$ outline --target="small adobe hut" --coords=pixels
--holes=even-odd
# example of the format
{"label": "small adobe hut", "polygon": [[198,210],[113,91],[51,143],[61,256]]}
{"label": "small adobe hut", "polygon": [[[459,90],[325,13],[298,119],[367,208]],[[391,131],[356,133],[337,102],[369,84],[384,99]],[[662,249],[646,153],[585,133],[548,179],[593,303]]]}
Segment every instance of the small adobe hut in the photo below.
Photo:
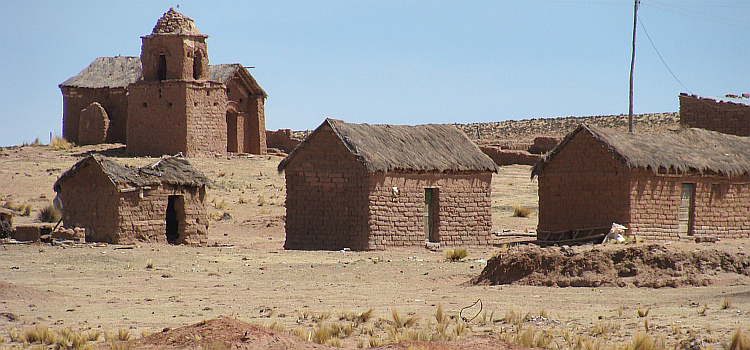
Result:
{"label": "small adobe hut", "polygon": [[727,95],[723,97],[703,97],[681,93],[679,96],[680,110],[680,124],[685,127],[700,128],[740,136],[750,136],[750,94],[736,95]]}
{"label": "small adobe hut", "polygon": [[415,126],[352,124],[339,120],[327,119],[278,165],[278,170],[285,172],[287,189],[286,204],[286,249],[340,249],[369,250],[397,246],[423,246],[428,242],[452,246],[489,244],[491,221],[491,174],[497,170],[496,164],[470,141],[465,134],[452,125],[421,125]]}
{"label": "small adobe hut", "polygon": [[582,124],[532,168],[532,177],[538,177],[539,189],[539,212],[538,235],[539,240],[570,239],[573,235],[606,232],[613,222],[624,225],[639,237],[657,240],[677,239],[681,235],[710,235],[720,237],[750,237],[750,139],[701,129],[686,129],[659,135],[650,135],[620,132]]}
{"label": "small adobe hut", "polygon": [[126,244],[138,241],[153,242],[167,242],[175,244],[194,244],[206,239],[209,222],[204,204],[206,186],[212,182],[181,157],[165,157],[153,164],[138,168],[121,165],[106,157],[96,154],[84,158],[60,176],[53,187],[63,204],[62,210],[64,226],[86,228],[86,241]]}

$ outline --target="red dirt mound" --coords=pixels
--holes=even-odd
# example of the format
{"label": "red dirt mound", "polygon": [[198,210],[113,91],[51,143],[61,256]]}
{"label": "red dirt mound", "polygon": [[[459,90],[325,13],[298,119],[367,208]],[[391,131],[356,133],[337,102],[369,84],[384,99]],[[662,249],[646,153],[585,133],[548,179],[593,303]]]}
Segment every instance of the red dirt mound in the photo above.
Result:
{"label": "red dirt mound", "polygon": [[290,334],[251,324],[227,317],[215,319],[154,334],[133,342],[129,349],[196,349],[215,348],[238,349],[336,349],[332,347],[306,341]]}
{"label": "red dirt mound", "polygon": [[572,287],[628,286],[658,288],[662,287],[703,286],[713,283],[713,279],[720,274],[735,274],[739,276],[750,276],[750,258],[744,253],[730,253],[713,249],[686,251],[658,244],[624,246],[616,245],[571,248],[567,247],[551,247],[543,248],[533,245],[513,247],[490,259],[481,274],[469,283],[483,285],[516,284],[524,285]]}

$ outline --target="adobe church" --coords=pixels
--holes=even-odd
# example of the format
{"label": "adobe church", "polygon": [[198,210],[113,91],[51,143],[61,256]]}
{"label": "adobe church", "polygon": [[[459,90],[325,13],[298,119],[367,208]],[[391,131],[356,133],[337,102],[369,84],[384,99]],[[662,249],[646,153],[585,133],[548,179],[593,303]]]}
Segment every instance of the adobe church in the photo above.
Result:
{"label": "adobe church", "polygon": [[134,155],[155,156],[181,154],[188,157],[203,157],[224,155],[228,152],[264,154],[266,149],[264,103],[267,95],[244,66],[237,64],[209,65],[206,40],[208,36],[199,32],[192,19],[171,9],[158,20],[151,34],[142,37],[141,57],[99,57],[80,73],[59,85],[63,95],[63,138],[79,145],[122,142],[126,144],[127,152]]}

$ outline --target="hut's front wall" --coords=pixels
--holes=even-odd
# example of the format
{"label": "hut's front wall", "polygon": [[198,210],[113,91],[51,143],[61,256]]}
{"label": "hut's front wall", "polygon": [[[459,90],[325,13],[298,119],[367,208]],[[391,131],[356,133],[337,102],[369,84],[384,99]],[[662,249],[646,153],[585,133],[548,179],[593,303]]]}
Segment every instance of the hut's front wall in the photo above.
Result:
{"label": "hut's front wall", "polygon": [[285,249],[321,249],[336,250],[346,248],[357,250],[367,249],[367,238],[369,228],[367,224],[367,174],[365,169],[344,146],[330,128],[321,128],[307,143],[306,147],[299,149],[296,158],[288,164],[284,170],[287,185],[285,230],[286,234]]}
{"label": "hut's front wall", "polygon": [[170,197],[174,195],[175,209],[179,224],[177,230],[179,237],[172,243],[181,244],[198,244],[203,242],[207,239],[209,219],[203,202],[205,194],[200,188],[168,185],[159,186],[155,184],[152,189],[130,191],[123,193],[119,204],[119,215],[121,219],[119,227],[121,244],[129,244],[137,242],[152,242],[167,243],[167,230],[166,226],[167,210]]}
{"label": "hut's front wall", "polygon": [[[636,169],[631,174],[631,217],[630,230],[638,236],[653,240],[677,240],[679,235],[708,235],[726,238],[750,237],[750,177],[746,176],[733,178],[694,175],[674,176],[657,175],[646,169]],[[683,200],[683,184],[692,185],[692,200],[687,197]],[[679,212],[683,205],[684,218],[691,220],[680,225]]]}
{"label": "hut's front wall", "polygon": [[128,105],[127,90],[125,87],[119,88],[86,88],[62,87],[61,89],[63,96],[63,137],[67,140],[74,143],[79,143],[78,139],[80,115],[82,111],[94,102],[98,102],[106,111],[110,122],[107,133],[106,142],[111,143],[126,141],[126,133],[128,113]]}
{"label": "hut's front wall", "polygon": [[731,134],[741,136],[750,136],[750,107],[744,105],[726,102],[720,102],[712,99],[693,96],[679,95],[680,109],[680,123],[686,126],[711,130],[727,134]]}
{"label": "hut's front wall", "polygon": [[596,228],[608,228],[613,223],[629,225],[629,180],[626,168],[597,140],[591,134],[581,132],[571,139],[567,145],[547,164],[538,175],[539,212],[538,235],[539,239],[545,239],[550,232]]}
{"label": "hut's front wall", "polygon": [[98,166],[88,166],[79,170],[76,175],[64,179],[59,185],[58,195],[63,204],[63,223],[65,227],[78,227],[85,228],[87,242],[94,242],[117,243],[120,238],[120,218],[118,209],[120,194],[115,185],[101,170]]}
{"label": "hut's front wall", "polygon": [[[488,172],[464,174],[407,174],[391,173],[372,176],[370,182],[369,201],[369,223],[370,235],[368,249],[381,249],[397,246],[423,246],[429,241],[451,246],[489,244],[492,224],[491,215],[491,184],[492,174]],[[428,237],[426,222],[429,216],[426,206],[426,189],[431,189],[433,217],[433,238]]]}

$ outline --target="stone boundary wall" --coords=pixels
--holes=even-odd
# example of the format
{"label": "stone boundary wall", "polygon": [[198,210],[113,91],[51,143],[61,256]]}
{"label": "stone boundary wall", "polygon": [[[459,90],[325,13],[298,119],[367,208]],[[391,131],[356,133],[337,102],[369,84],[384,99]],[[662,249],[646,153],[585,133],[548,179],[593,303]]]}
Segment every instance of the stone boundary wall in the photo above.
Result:
{"label": "stone boundary wall", "polygon": [[411,246],[425,246],[427,238],[425,231],[425,188],[434,188],[433,199],[437,201],[435,223],[438,238],[437,243],[448,246],[489,245],[492,225],[491,210],[491,184],[492,174],[488,172],[468,174],[410,174],[392,173],[373,176],[371,181],[369,199],[369,225],[370,235],[368,249],[384,249],[388,247]]}
{"label": "stone boundary wall", "polygon": [[288,154],[298,146],[302,141],[292,137],[292,131],[289,129],[280,129],[276,131],[266,130],[266,137],[267,147],[277,149],[282,151]]}
{"label": "stone boundary wall", "polygon": [[479,149],[493,160],[499,166],[518,164],[527,165],[534,165],[541,157],[539,154],[532,154],[526,151],[518,150],[506,150],[494,147],[486,146],[480,146]]}
{"label": "stone boundary wall", "polygon": [[750,136],[750,106],[729,102],[722,102],[709,98],[705,98],[694,95],[681,94],[679,97],[680,107],[680,124],[686,126],[711,130],[727,134],[742,136]]}

